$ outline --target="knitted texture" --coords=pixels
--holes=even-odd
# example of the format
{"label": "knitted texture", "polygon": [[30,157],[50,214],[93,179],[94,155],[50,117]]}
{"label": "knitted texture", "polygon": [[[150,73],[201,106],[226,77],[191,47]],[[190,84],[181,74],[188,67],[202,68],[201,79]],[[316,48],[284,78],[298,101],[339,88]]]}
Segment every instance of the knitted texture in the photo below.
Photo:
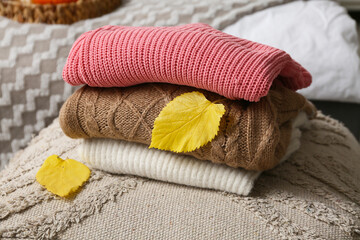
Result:
{"label": "knitted texture", "polygon": [[195,87],[217,93],[231,99],[243,99],[251,101],[259,101],[261,97],[266,96],[273,82],[278,75],[282,76],[281,82],[290,89],[295,90],[309,86],[311,82],[311,75],[285,52],[275,48],[235,37],[224,33],[205,24],[190,24],[182,26],[166,27],[140,27],[106,26],[82,34],[76,41],[71,50],[66,64],[63,70],[63,77],[65,81],[73,85],[87,84],[91,86],[104,87],[125,87],[147,82],[164,82]]}
{"label": "knitted texture", "polygon": [[[94,168],[112,173],[134,175],[174,183],[198,187],[225,191],[242,195],[248,195],[252,189],[256,180],[261,173],[260,171],[251,171],[239,168],[238,169],[205,161],[200,161],[192,157],[154,149],[148,149],[145,145],[141,144],[119,140],[105,139],[85,139],[79,149],[79,155],[82,160],[90,165]],[[300,147],[300,141],[301,133],[298,127],[303,126],[307,121],[306,114],[302,112],[298,115],[293,126],[290,143],[286,153],[282,160],[285,160]]]}
{"label": "knitted texture", "polygon": [[[274,167],[284,155],[291,135],[291,120],[295,118],[300,110],[304,110],[310,115],[314,112],[313,107],[300,95],[284,87],[278,86],[269,91],[269,95],[263,98],[257,103],[250,103],[246,101],[237,101],[226,99],[216,94],[202,90],[205,97],[211,101],[220,100],[225,106],[226,112],[220,121],[220,129],[216,137],[208,144],[188,154],[202,160],[209,160],[216,163],[224,163],[232,167],[241,167],[251,170],[265,170]],[[60,111],[60,124],[65,134],[73,138],[109,138],[126,140],[150,145],[153,126],[155,119],[166,104],[176,97],[186,92],[198,91],[190,87],[153,83],[124,88],[96,88],[85,86],[75,92],[65,103]]]}

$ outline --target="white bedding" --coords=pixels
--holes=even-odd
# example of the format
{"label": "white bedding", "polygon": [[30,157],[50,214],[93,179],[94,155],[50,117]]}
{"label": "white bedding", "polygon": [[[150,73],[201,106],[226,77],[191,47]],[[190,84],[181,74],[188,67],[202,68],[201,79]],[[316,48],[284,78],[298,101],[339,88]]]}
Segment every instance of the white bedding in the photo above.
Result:
{"label": "white bedding", "polygon": [[347,102],[355,102],[360,103],[360,68],[358,52],[359,45],[355,21],[350,18],[345,9],[334,2],[330,1],[297,1],[288,4],[266,9],[244,17],[233,24],[224,29],[225,32],[239,37],[248,39],[276,47],[285,50],[297,61],[310,71],[313,77],[313,83],[309,88],[298,91],[310,99],[317,100],[327,100]]}

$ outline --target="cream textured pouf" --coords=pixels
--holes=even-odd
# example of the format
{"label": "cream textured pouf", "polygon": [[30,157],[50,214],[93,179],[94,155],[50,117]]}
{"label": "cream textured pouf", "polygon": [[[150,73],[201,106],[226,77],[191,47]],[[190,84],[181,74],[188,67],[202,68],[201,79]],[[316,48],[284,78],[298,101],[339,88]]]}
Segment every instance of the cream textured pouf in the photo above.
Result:
{"label": "cream textured pouf", "polygon": [[75,197],[66,200],[56,197],[42,188],[35,180],[35,174],[47,156],[54,154],[79,160],[77,152],[80,141],[67,138],[62,132],[57,121],[39,134],[24,151],[19,152],[11,162],[9,167],[0,173],[0,238],[48,239],[52,238],[65,239],[212,239],[218,238],[225,239],[358,239],[360,235],[360,188],[359,184],[360,160],[360,149],[359,144],[345,127],[333,119],[319,114],[317,118],[310,121],[309,129],[303,132],[300,149],[285,162],[272,170],[265,172],[259,177],[251,194],[247,197],[216,191],[160,182],[127,175],[112,175],[101,171],[93,170],[89,181]]}

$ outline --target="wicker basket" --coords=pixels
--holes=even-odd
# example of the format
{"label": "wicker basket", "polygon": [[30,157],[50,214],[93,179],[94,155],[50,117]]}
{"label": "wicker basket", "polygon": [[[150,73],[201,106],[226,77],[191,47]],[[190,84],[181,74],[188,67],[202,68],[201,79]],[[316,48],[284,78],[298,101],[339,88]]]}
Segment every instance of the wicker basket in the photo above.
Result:
{"label": "wicker basket", "polygon": [[80,20],[97,17],[110,12],[116,9],[121,4],[121,0],[79,0],[76,2],[61,4],[34,4],[17,1],[0,0],[0,15],[20,22],[58,24],[70,24]]}

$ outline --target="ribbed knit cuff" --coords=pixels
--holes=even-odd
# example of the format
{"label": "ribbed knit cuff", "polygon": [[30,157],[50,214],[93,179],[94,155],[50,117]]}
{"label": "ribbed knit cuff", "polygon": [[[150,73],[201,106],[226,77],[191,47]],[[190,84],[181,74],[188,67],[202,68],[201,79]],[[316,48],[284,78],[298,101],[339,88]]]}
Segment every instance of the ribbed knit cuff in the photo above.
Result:
{"label": "ribbed knit cuff", "polygon": [[192,157],[154,149],[148,149],[145,145],[136,143],[119,140],[103,139],[85,139],[79,149],[79,154],[81,159],[95,168],[112,173],[136,175],[153,179],[196,187],[220,190],[235,193],[241,195],[248,195],[253,187],[255,181],[262,172],[251,171],[233,168],[196,159]]}

